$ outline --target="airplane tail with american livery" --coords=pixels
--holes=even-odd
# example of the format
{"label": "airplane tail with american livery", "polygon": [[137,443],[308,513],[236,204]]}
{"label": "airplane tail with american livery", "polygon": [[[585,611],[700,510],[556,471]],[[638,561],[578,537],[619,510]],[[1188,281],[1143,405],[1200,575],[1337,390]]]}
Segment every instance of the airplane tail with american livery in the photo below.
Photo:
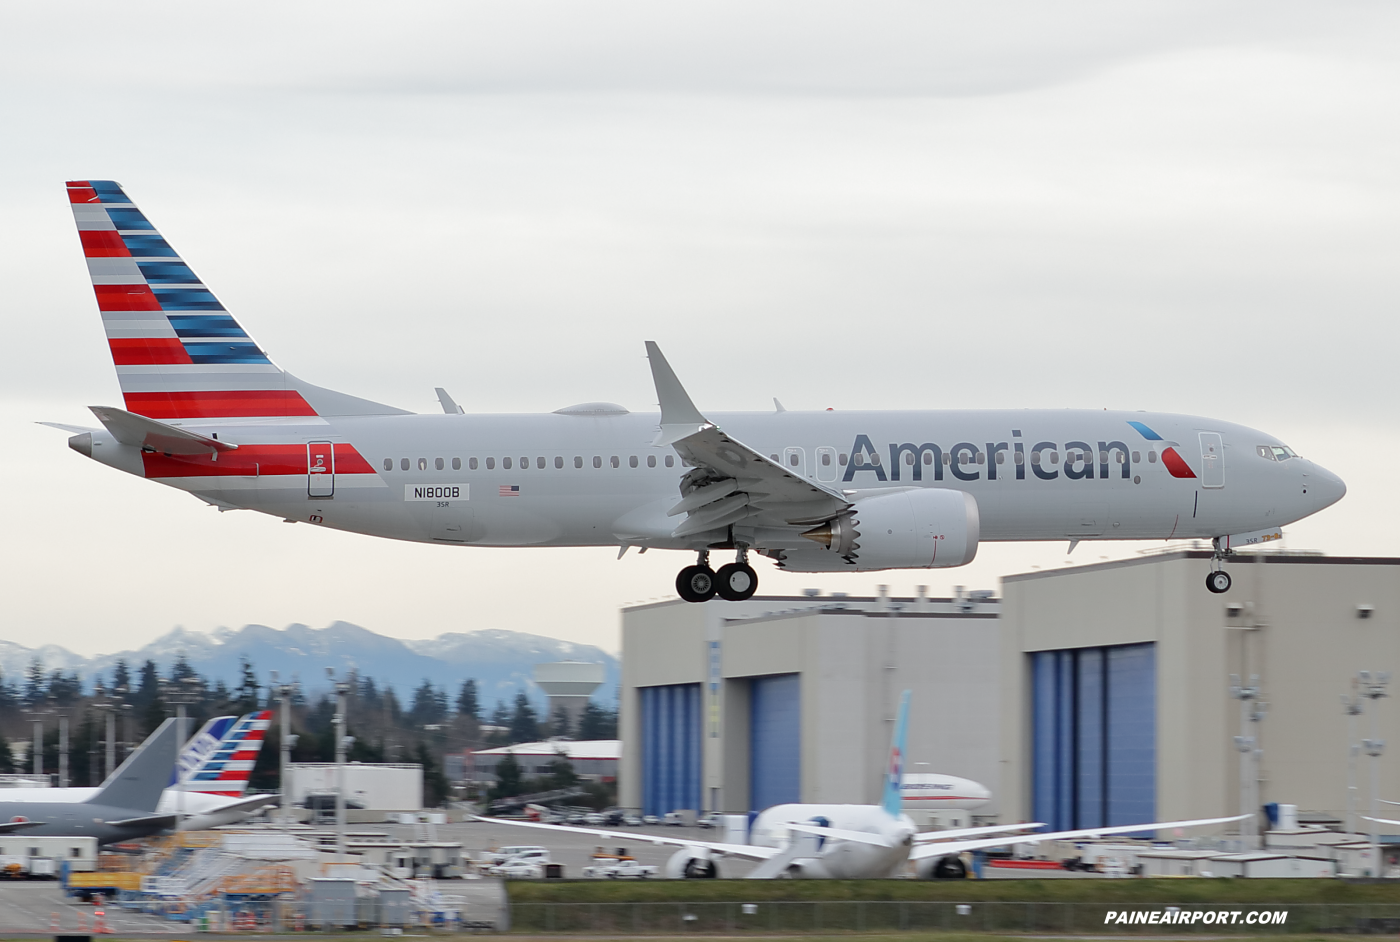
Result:
{"label": "airplane tail with american livery", "polygon": [[[636,413],[611,402],[584,402],[544,414],[470,415],[438,387],[443,414],[418,414],[307,383],[275,364],[116,182],[77,179],[66,188],[120,386],[122,406],[90,406],[101,428],[48,423],[70,431],[69,447],[98,462],[187,491],[221,510],[248,509],[296,522],[392,539],[465,546],[605,546],[695,553],[676,578],[676,593],[689,602],[748,599],[758,590],[757,557],[788,571],[822,573],[958,567],[971,562],[981,542],[1118,540],[1212,539],[1216,552],[1200,573],[1215,594],[1231,589],[1223,563],[1236,548],[1279,539],[1282,527],[1335,503],[1346,491],[1341,479],[1265,432],[1210,418],[1123,410],[974,410],[701,412],[655,342],[645,343],[660,412]],[[714,552],[733,552],[733,561],[711,568]]]}

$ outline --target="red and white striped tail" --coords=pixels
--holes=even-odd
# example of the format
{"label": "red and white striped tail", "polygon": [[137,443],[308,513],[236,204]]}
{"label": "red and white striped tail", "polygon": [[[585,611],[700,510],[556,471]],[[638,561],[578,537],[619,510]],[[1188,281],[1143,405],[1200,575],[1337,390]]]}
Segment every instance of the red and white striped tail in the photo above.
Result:
{"label": "red and white striped tail", "polygon": [[113,180],[68,181],[67,190],[128,411],[159,420],[208,418],[314,416],[318,414],[285,373],[272,362]]}
{"label": "red and white striped tail", "polygon": [[189,791],[236,797],[240,797],[245,793],[272,718],[270,709],[244,715],[230,730],[222,741],[184,781],[183,787]]}

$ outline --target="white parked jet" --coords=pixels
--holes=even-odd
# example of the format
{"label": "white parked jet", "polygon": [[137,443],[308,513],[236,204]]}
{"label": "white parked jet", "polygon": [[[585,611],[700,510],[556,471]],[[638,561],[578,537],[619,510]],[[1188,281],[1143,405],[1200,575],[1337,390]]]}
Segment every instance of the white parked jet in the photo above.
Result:
{"label": "white parked jet", "polygon": [[[1213,538],[1217,552],[1206,585],[1223,593],[1231,582],[1218,563],[1237,546],[1278,538],[1280,529],[1341,499],[1343,481],[1264,432],[1217,420],[1172,414],[1070,410],[971,411],[700,413],[655,344],[646,344],[661,412],[636,414],[608,402],[582,403],[542,415],[468,415],[439,388],[445,415],[420,415],[309,384],[276,366],[113,181],[69,181],[68,191],[126,407],[92,407],[103,428],[64,425],[72,449],[115,468],[190,492],[222,510],[250,509],[299,522],[403,540],[477,546],[613,546],[686,550],[698,555],[677,577],[677,590],[688,601],[748,598],[758,585],[750,554],[762,554],[786,570],[816,572],[953,567],[972,561],[980,542]],[[712,571],[710,552],[734,550],[736,560]]]}
{"label": "white parked jet", "polygon": [[[256,711],[234,721],[235,717],[216,717],[208,721],[180,752],[171,782],[161,794],[156,809],[157,814],[171,816],[178,830],[204,830],[241,821],[262,808],[279,803],[278,795],[259,795],[245,799],[244,793],[271,718],[271,711]],[[103,789],[87,787],[63,788],[17,788],[0,790],[0,814],[8,801],[45,802],[84,802],[92,799]],[[177,773],[180,781],[172,781]]]}
{"label": "white parked jet", "polygon": [[1016,844],[1221,824],[1240,820],[1243,816],[1150,823],[1072,831],[1008,835],[1044,825],[1039,822],[919,833],[902,809],[901,784],[903,777],[910,691],[903,692],[888,760],[883,773],[882,803],[878,805],[789,803],[773,806],[757,814],[750,827],[749,844],[714,842],[606,830],[480,818],[503,824],[681,847],[667,864],[666,875],[673,878],[711,878],[720,876],[717,858],[730,857],[761,861],[747,876],[751,879],[787,877],[856,879],[896,877],[911,859],[920,877],[962,877],[967,873],[959,855],[966,851]]}

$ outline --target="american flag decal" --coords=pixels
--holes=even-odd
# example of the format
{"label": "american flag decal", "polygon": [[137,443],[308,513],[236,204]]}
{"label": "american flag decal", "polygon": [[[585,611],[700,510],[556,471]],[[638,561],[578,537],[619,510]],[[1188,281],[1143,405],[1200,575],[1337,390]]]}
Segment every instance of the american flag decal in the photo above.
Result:
{"label": "american flag decal", "polygon": [[500,485],[498,493],[500,497],[514,497],[520,495],[520,487],[517,485]]}

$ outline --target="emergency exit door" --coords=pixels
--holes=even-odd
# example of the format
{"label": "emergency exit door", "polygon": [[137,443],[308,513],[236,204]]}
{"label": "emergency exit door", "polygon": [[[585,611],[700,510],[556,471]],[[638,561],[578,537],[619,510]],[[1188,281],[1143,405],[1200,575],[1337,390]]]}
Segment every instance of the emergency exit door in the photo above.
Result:
{"label": "emergency exit door", "polygon": [[329,442],[310,442],[307,446],[308,478],[308,497],[328,499],[333,497],[335,485],[334,457],[333,444]]}

